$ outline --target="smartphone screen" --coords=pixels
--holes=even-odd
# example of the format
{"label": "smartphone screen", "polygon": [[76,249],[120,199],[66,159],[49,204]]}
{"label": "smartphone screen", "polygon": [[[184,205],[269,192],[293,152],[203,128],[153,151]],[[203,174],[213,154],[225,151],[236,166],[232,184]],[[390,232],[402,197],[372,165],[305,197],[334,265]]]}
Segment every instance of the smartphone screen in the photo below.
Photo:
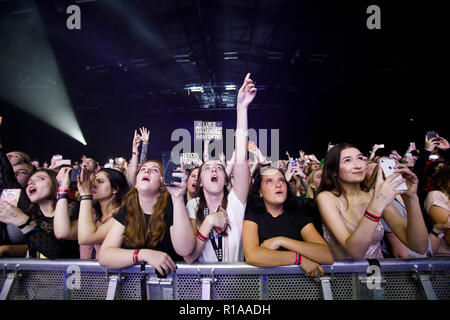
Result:
{"label": "smartphone screen", "polygon": [[21,191],[21,189],[4,189],[0,197],[0,201],[4,201],[7,202],[16,208],[18,203]]}
{"label": "smartphone screen", "polygon": [[434,131],[427,131],[426,135],[427,135],[428,140],[432,139],[432,138],[436,137],[436,132]]}
{"label": "smartphone screen", "polygon": [[77,177],[80,176],[82,168],[77,168],[79,169],[72,169],[70,172],[70,180],[71,182],[75,182],[77,181]]}
{"label": "smartphone screen", "polygon": [[167,186],[173,185],[172,184],[172,182],[181,182],[181,178],[172,176],[176,172],[175,170],[179,167],[180,167],[179,155],[178,154],[178,159],[175,158],[170,151],[166,151],[162,153],[163,175],[163,184]]}

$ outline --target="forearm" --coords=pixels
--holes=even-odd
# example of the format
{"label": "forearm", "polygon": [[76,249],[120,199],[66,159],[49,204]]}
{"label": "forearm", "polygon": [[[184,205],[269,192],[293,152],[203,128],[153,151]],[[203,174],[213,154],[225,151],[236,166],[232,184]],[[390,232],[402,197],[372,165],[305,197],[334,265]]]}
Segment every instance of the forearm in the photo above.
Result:
{"label": "forearm", "polygon": [[175,251],[181,256],[185,256],[190,254],[194,250],[195,242],[195,238],[190,221],[183,198],[177,198],[171,197],[173,206],[173,230],[174,238],[173,236],[172,241]]}
{"label": "forearm", "polygon": [[0,254],[0,257],[18,257],[22,258],[25,257],[28,250],[28,246],[26,244],[23,244],[19,245],[3,245],[1,250],[2,254]]}
{"label": "forearm", "polygon": [[317,243],[301,241],[296,240],[284,237],[280,237],[281,245],[284,248],[290,251],[297,252],[315,262],[322,264],[333,264],[334,261],[331,252],[326,244],[322,243]]}
{"label": "forearm", "polygon": [[272,267],[295,264],[296,257],[296,253],[291,251],[281,251],[265,248],[260,246],[256,246],[244,251],[246,263],[259,267]]}
{"label": "forearm", "polygon": [[80,209],[78,223],[78,240],[79,244],[92,244],[93,237],[97,229],[92,212],[92,200],[84,200],[80,202]]}
{"label": "forearm", "polygon": [[140,164],[144,163],[147,159],[148,143],[147,141],[147,143],[143,143],[142,145],[140,158],[139,163]]}
{"label": "forearm", "polygon": [[133,187],[135,183],[136,179],[138,164],[138,157],[137,152],[133,151],[133,154],[131,159],[130,164],[127,170],[127,180],[130,187]]}
{"label": "forearm", "polygon": [[[204,237],[208,238],[205,242],[201,240],[197,237],[194,238],[195,242],[195,246],[191,254],[188,255],[184,257],[185,261],[190,264],[196,261],[201,254],[204,248],[206,241],[210,241],[209,240],[209,235],[213,226],[209,223],[209,219],[205,219],[198,229],[198,230]],[[197,230],[194,230],[195,234],[197,233]]]}
{"label": "forearm", "polygon": [[407,211],[407,231],[406,229],[407,246],[412,250],[419,253],[426,253],[428,246],[428,233],[422,214],[419,201],[417,196],[412,198],[408,197],[404,197],[403,201],[404,200]]}
{"label": "forearm", "polygon": [[246,164],[247,152],[248,123],[247,106],[243,105],[237,105],[237,114],[236,137],[236,143],[235,160],[236,164]]}
{"label": "forearm", "polygon": [[133,254],[134,250],[130,249],[125,249],[114,247],[104,247],[102,246],[100,251],[99,258],[99,263],[106,268],[119,269],[125,268],[129,267],[133,265]]}
{"label": "forearm", "polygon": [[68,199],[59,199],[56,204],[53,224],[55,237],[58,239],[75,240],[77,239],[77,227],[76,223],[72,223],[69,216]]}
{"label": "forearm", "polygon": [[357,260],[361,260],[366,253],[368,248],[372,241],[373,235],[377,227],[378,223],[371,221],[367,218],[363,217],[357,227],[351,235],[345,241],[343,246],[347,253],[353,258]]}

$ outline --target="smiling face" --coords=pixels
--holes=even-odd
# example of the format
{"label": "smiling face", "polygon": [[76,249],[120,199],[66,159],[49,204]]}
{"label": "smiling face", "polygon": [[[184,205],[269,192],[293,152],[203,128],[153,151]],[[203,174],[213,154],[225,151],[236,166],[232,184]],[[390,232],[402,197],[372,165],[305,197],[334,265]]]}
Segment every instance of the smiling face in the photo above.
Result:
{"label": "smiling face", "polygon": [[31,176],[28,181],[28,185],[26,189],[26,192],[29,198],[32,203],[38,203],[43,200],[47,200],[55,195],[55,187],[52,182],[51,179],[47,173],[42,171],[39,171]]}
{"label": "smiling face", "polygon": [[286,201],[287,195],[287,184],[284,176],[279,170],[271,168],[261,170],[261,183],[259,193],[263,199],[266,205],[266,207],[271,206],[277,206],[281,205]]}
{"label": "smiling face", "polygon": [[162,175],[162,169],[159,163],[152,161],[148,161],[141,166],[139,170],[136,178],[136,182],[135,186],[138,192],[157,192],[160,190],[161,184],[163,180]]}
{"label": "smiling face", "polygon": [[223,190],[227,183],[226,178],[226,174],[224,166],[218,163],[214,160],[210,160],[204,164],[201,168],[200,179],[200,186],[203,187],[203,190],[212,194],[215,194],[223,192]]}
{"label": "smiling face", "polygon": [[346,148],[341,151],[339,167],[338,176],[339,174],[339,180],[344,183],[360,183],[365,179],[367,170],[367,163],[364,157],[358,149],[351,147],[353,148]]}

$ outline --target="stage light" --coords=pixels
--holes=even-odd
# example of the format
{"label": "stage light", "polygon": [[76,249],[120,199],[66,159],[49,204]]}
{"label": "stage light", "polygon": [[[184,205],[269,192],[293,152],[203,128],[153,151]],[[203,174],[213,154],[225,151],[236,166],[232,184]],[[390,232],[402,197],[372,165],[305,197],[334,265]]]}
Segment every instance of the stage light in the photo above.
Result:
{"label": "stage light", "polygon": [[[30,1],[28,9],[12,15],[8,12],[3,12],[0,17],[0,31],[2,47],[0,51],[0,95],[7,101],[85,145],[86,143],[71,105],[52,50],[48,42],[45,29],[39,15],[38,9]],[[29,132],[33,132],[31,127]]]}

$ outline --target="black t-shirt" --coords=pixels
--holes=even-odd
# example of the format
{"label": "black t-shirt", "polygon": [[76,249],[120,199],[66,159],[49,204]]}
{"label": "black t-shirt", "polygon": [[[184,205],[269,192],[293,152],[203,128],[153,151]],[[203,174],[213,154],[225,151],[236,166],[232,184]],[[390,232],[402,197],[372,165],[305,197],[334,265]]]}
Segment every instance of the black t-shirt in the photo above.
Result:
{"label": "black t-shirt", "polygon": [[[173,224],[173,206],[171,200],[169,200],[164,217],[164,220],[166,225],[166,229],[162,241],[153,249],[159,251],[165,252],[171,257],[173,261],[183,261],[183,258],[176,253],[173,247],[170,234],[170,228]],[[126,207],[122,207],[114,217],[120,223],[125,226],[126,217],[127,213]],[[136,249],[131,247],[124,241],[122,244],[122,248],[127,249]],[[148,224],[151,215],[145,214],[146,223]]]}
{"label": "black t-shirt", "polygon": [[[260,244],[266,240],[274,237],[283,236],[294,240],[303,241],[300,232],[307,224],[312,223],[312,220],[300,210],[294,211],[287,211],[275,218],[271,216],[268,212],[261,213],[257,213],[251,210],[247,206],[246,210],[244,220],[249,220],[255,222],[258,226],[258,235]],[[280,250],[285,250],[284,248],[280,248]]]}

